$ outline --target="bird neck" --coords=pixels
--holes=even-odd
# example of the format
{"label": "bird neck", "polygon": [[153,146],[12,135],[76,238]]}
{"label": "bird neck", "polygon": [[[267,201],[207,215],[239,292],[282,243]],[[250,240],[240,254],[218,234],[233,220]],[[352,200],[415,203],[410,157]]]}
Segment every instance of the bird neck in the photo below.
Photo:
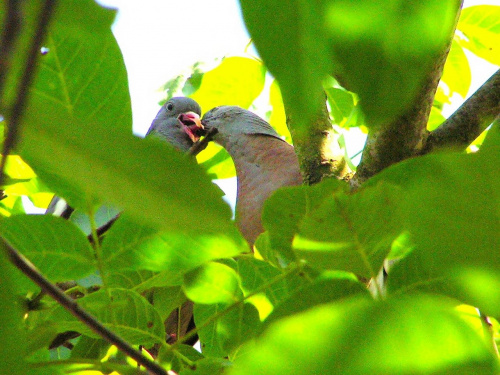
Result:
{"label": "bird neck", "polygon": [[230,154],[235,165],[237,176],[236,222],[247,241],[252,245],[259,234],[263,232],[261,221],[262,208],[265,201],[275,190],[283,186],[298,185],[302,182],[297,157],[292,146],[280,139],[270,136],[259,134],[240,135],[232,139],[228,139],[222,144]]}

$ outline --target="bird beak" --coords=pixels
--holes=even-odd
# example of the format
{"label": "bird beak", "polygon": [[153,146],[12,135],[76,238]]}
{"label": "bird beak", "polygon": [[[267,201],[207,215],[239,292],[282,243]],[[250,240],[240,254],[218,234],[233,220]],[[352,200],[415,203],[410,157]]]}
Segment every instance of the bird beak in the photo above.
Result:
{"label": "bird beak", "polygon": [[181,127],[193,142],[197,142],[203,133],[204,128],[201,122],[199,115],[193,112],[188,112],[182,113],[178,116],[178,121]]}

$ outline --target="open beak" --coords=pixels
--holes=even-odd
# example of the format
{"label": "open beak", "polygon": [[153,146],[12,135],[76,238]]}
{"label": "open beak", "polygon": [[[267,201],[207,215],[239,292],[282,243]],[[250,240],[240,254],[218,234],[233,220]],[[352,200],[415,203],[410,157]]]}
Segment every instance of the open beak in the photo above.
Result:
{"label": "open beak", "polygon": [[193,142],[197,142],[204,133],[204,127],[201,122],[199,115],[193,112],[188,112],[182,113],[178,116],[178,121],[180,126]]}

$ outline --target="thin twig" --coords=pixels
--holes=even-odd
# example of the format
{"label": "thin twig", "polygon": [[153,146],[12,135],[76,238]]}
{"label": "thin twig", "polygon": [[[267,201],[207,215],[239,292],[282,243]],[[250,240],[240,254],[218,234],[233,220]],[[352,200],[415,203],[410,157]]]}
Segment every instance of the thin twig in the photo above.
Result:
{"label": "thin twig", "polygon": [[58,0],[46,0],[43,4],[42,8],[30,47],[29,46],[28,54],[14,104],[10,113],[10,117],[8,121],[7,133],[4,142],[1,161],[0,162],[0,186],[2,186],[5,178],[4,172],[7,156],[11,151],[15,145],[18,139],[19,127],[27,100],[28,92],[35,73],[37,59],[40,53],[40,47],[45,37],[52,14]]}
{"label": "thin twig", "polygon": [[45,293],[53,298],[63,307],[80,321],[101,337],[116,347],[149,371],[153,374],[167,375],[166,370],[161,367],[158,363],[153,362],[131,346],[124,340],[113,332],[108,329],[89,313],[80,307],[76,301],[67,296],[56,286],[47,279],[23,256],[2,239],[3,244],[12,263],[24,274],[40,287]]}
{"label": "thin twig", "polygon": [[190,155],[195,156],[206,148],[208,144],[212,139],[218,132],[219,131],[215,128],[210,128],[207,132],[204,138],[193,144],[193,146],[187,151],[188,155]]}

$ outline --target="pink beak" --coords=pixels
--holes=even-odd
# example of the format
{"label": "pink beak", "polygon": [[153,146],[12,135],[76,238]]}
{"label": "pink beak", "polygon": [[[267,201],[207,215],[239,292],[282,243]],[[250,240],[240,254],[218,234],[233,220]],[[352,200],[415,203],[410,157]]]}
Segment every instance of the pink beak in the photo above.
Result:
{"label": "pink beak", "polygon": [[204,128],[201,122],[199,115],[193,112],[187,112],[185,113],[181,113],[178,117],[178,121],[182,128],[190,138],[193,142],[197,142],[200,137],[200,130],[203,130]]}

